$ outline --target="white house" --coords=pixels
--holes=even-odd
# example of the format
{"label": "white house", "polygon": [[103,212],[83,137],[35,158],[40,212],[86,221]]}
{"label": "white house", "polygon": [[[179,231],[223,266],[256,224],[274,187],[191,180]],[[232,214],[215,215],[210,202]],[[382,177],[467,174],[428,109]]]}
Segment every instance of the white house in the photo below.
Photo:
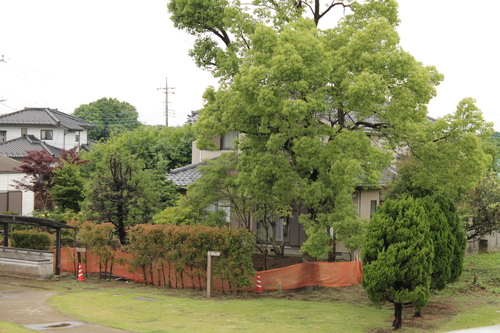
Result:
{"label": "white house", "polygon": [[50,150],[51,147],[68,150],[77,147],[88,145],[88,138],[87,134],[88,130],[94,128],[95,124],[87,121],[67,114],[56,109],[42,108],[26,108],[22,110],[0,116],[0,145],[5,147],[0,152],[2,154],[14,158],[20,158],[17,156],[13,156],[12,153],[18,151],[26,146],[33,150],[33,145],[46,145],[42,149],[48,149],[51,153],[55,154],[55,152]]}
{"label": "white house", "polygon": [[0,154],[0,214],[6,212],[11,212],[18,213],[22,215],[31,215],[34,209],[34,193],[30,191],[23,191],[15,189],[14,184],[15,186],[14,180],[21,180],[26,175],[13,169],[16,167],[20,167],[21,163]]}

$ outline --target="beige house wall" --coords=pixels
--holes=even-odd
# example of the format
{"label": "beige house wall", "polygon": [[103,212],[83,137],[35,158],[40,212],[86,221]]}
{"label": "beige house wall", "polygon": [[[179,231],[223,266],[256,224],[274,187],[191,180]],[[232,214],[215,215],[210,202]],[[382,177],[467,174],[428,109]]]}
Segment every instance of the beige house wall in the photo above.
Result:
{"label": "beige house wall", "polygon": [[371,219],[371,201],[375,201],[378,206],[380,203],[380,190],[376,189],[377,190],[357,190],[354,195],[353,202],[356,206],[358,210],[359,216],[364,219]]}
{"label": "beige house wall", "polygon": [[[211,159],[220,156],[222,153],[231,152],[234,150],[213,150],[215,151],[207,150],[201,150],[196,147],[196,141],[192,141],[192,159],[191,164],[195,164],[201,162],[206,159]],[[215,138],[217,139],[214,139],[216,147],[220,147],[220,138]]]}

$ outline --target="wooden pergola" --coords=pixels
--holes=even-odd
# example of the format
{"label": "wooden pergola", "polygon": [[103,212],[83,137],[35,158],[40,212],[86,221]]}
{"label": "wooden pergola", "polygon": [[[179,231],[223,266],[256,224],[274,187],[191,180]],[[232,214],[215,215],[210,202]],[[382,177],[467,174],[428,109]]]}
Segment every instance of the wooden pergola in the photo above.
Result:
{"label": "wooden pergola", "polygon": [[76,229],[63,223],[48,219],[32,217],[28,216],[12,215],[0,214],[0,222],[3,226],[4,241],[3,243],[6,248],[10,242],[8,242],[9,236],[9,224],[29,225],[47,227],[56,230],[56,253],[55,274],[60,276],[61,256],[61,229],[64,228]]}

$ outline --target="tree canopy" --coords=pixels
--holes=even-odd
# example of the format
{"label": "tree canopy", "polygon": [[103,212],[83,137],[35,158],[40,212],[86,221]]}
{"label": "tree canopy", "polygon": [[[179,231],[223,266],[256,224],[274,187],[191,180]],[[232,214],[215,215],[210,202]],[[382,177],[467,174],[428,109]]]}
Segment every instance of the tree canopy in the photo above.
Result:
{"label": "tree canopy", "polygon": [[134,106],[126,102],[122,102],[114,98],[102,98],[88,104],[83,104],[74,110],[73,116],[81,118],[96,124],[96,128],[89,130],[88,137],[93,140],[108,139],[113,131],[120,132],[132,130],[141,126],[141,124],[138,119],[138,112]]}
{"label": "tree canopy", "polygon": [[191,162],[191,145],[194,138],[193,126],[187,125],[182,127],[169,128],[165,127],[142,126],[132,131],[121,133],[113,133],[109,139],[94,146],[85,156],[89,162],[82,171],[83,176],[88,178],[85,188],[85,204],[87,218],[94,221],[111,221],[116,227],[116,231],[122,243],[126,243],[126,227],[132,225],[151,222],[153,216],[164,208],[174,205],[179,196],[177,189],[171,182],[166,180],[166,174],[171,169],[187,164]]}
{"label": "tree canopy", "polygon": [[[210,49],[219,57],[232,59],[231,66],[217,58],[215,64],[224,78],[218,90],[209,87],[204,95],[206,102],[195,125],[199,135],[197,143],[200,148],[209,148],[213,143],[213,138],[235,130],[243,134],[236,144],[239,151],[237,182],[242,194],[274,203],[273,213],[286,217],[291,213],[293,202],[307,206],[310,212],[300,218],[309,237],[303,249],[318,258],[335,251],[331,229],[337,230],[335,236],[340,241],[352,235],[337,223],[359,225],[357,215],[352,204],[352,195],[357,186],[378,186],[382,170],[390,165],[393,156],[391,149],[410,136],[412,132],[426,122],[427,104],[436,93],[435,86],[443,79],[433,66],[425,66],[400,47],[397,30],[397,4],[393,1],[369,1],[364,4],[350,3],[352,13],[344,16],[335,28],[319,30],[314,20],[299,17],[302,10],[293,9],[289,3],[280,3],[282,10],[289,7],[290,11],[269,12],[256,10],[243,37],[234,37],[246,46],[236,50],[239,42],[232,42],[227,46],[224,55],[234,52],[230,58],[224,57],[215,46]],[[216,6],[225,7],[217,20],[225,21],[234,7],[218,2]],[[187,22],[177,25],[193,32]],[[186,11],[191,5],[182,2]],[[174,11],[173,20],[180,19]]]}
{"label": "tree canopy", "polygon": [[[484,121],[472,98],[465,98],[458,105],[455,113],[436,120],[427,117],[427,104],[436,94],[436,87],[445,78],[434,67],[424,65],[401,47],[397,28],[399,21],[396,0],[339,1],[324,4],[320,1],[258,1],[248,4],[227,0],[172,0],[168,6],[175,26],[197,37],[194,47],[190,52],[197,65],[210,70],[220,79],[218,88],[209,87],[204,94],[205,104],[195,125],[198,135],[197,145],[201,149],[214,148],[215,138],[234,131],[241,133],[236,143],[238,158],[230,178],[240,198],[252,198],[273,208],[256,217],[260,224],[267,218],[276,215],[286,218],[292,214],[294,204],[306,206],[309,210],[299,218],[307,234],[302,250],[318,258],[335,252],[335,242],[339,240],[354,246],[360,242],[363,224],[353,206],[352,197],[356,187],[379,188],[382,170],[397,163],[401,173],[392,194],[424,196],[446,193],[456,199],[465,191],[472,189],[492,165],[491,152],[484,142],[491,134],[492,125]],[[323,18],[340,8],[343,12],[336,25],[325,25]],[[220,185],[202,178],[197,188],[202,189],[210,184],[219,189]]]}
{"label": "tree canopy", "polygon": [[419,196],[430,195],[434,193],[446,194],[458,201],[467,193],[475,188],[479,182],[493,166],[493,158],[496,153],[491,148],[489,142],[492,131],[493,124],[485,121],[481,112],[475,104],[475,100],[471,98],[464,98],[458,105],[454,113],[429,122],[414,132],[407,145],[409,149],[400,156],[398,168],[399,178],[389,193],[389,197],[408,194]]}
{"label": "tree canopy", "polygon": [[131,132],[123,133],[117,133],[108,139],[109,144],[122,147],[144,162],[144,167],[164,175],[171,170],[191,163],[191,157],[192,143],[196,138],[193,127],[190,124],[178,127],[152,126],[141,126],[135,129]]}

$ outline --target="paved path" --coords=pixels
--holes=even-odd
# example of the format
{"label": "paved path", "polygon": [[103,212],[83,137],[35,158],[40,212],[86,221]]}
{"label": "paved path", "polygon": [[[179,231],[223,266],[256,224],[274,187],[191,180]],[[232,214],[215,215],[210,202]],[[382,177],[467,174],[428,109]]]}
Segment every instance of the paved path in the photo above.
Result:
{"label": "paved path", "polygon": [[32,329],[48,333],[124,333],[128,331],[86,323],[61,314],[49,307],[45,302],[48,298],[58,293],[50,291],[40,291],[17,289],[10,289],[0,292],[0,320],[11,322]]}
{"label": "paved path", "polygon": [[500,325],[493,325],[495,326],[491,326],[475,328],[460,330],[449,332],[447,333],[496,333],[500,332]]}

